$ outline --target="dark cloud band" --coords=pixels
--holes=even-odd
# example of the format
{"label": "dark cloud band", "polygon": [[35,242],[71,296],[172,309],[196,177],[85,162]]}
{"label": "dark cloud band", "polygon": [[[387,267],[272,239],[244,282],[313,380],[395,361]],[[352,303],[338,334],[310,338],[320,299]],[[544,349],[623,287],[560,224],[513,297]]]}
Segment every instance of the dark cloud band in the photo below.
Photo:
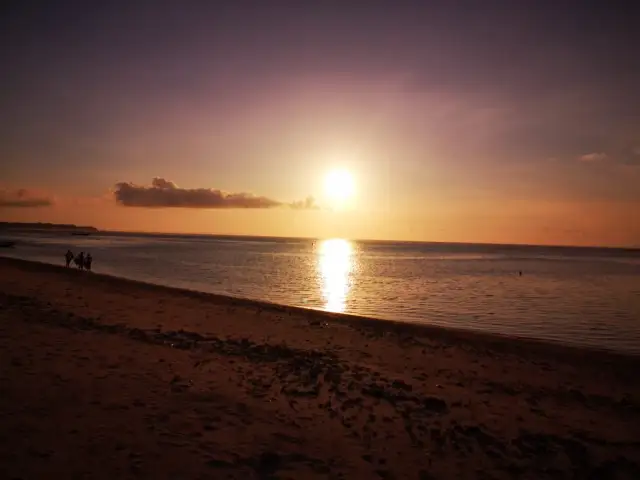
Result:
{"label": "dark cloud band", "polygon": [[264,209],[287,206],[299,209],[310,209],[315,208],[315,203],[311,197],[303,201],[288,203],[282,202],[262,196],[258,196],[248,193],[229,193],[217,189],[205,188],[188,189],[179,187],[174,183],[163,178],[155,177],[150,186],[142,186],[127,182],[116,183],[114,194],[117,203],[124,206],[133,207],[160,208],[230,209]]}

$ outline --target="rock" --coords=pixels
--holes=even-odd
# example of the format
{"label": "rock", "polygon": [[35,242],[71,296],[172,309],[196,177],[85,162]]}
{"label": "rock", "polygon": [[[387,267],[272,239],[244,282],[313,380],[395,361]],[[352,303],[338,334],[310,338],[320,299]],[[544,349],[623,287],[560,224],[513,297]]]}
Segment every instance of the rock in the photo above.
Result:
{"label": "rock", "polygon": [[442,413],[448,411],[447,403],[443,400],[437,397],[425,397],[422,402],[424,409],[434,412]]}
{"label": "rock", "polygon": [[408,384],[401,380],[396,380],[392,382],[392,387],[395,388],[402,390],[408,391],[412,391],[412,386]]}
{"label": "rock", "polygon": [[231,467],[234,465],[232,463],[224,460],[214,458],[210,458],[210,459],[206,461],[206,465],[212,468],[226,468]]}
{"label": "rock", "polygon": [[271,474],[278,470],[281,466],[282,460],[279,454],[272,452],[265,452],[260,455],[258,465],[258,471],[263,474]]}
{"label": "rock", "polygon": [[128,336],[133,339],[136,340],[144,341],[148,340],[147,334],[143,331],[139,329],[135,328],[133,328],[128,332]]}

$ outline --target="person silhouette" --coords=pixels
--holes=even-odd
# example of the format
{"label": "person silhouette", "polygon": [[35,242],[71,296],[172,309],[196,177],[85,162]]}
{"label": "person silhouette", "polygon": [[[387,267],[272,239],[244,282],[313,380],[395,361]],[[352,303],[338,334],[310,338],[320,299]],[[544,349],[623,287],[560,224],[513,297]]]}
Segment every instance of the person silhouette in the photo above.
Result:
{"label": "person silhouette", "polygon": [[87,254],[84,261],[84,267],[87,271],[91,271],[92,263],[92,257],[90,253],[87,253]]}
{"label": "person silhouette", "polygon": [[75,259],[75,262],[78,268],[82,270],[84,267],[84,252],[80,252]]}
{"label": "person silhouette", "polygon": [[68,249],[65,255],[65,263],[67,268],[71,267],[70,266],[71,261],[74,259],[74,253],[69,250]]}

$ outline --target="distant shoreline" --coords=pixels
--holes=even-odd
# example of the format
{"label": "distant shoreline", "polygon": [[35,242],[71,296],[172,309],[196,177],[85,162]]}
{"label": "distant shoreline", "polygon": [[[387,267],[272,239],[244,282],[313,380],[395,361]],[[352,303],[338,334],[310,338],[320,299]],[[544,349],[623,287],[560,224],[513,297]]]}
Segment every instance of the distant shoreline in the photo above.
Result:
{"label": "distant shoreline", "polygon": [[[176,238],[207,238],[229,240],[239,240],[273,242],[297,241],[306,242],[315,242],[330,239],[334,237],[292,237],[257,235],[201,233],[155,232],[104,230],[91,226],[78,226],[71,224],[23,223],[14,222],[0,222],[0,231],[31,233],[45,232],[68,233],[76,231],[85,232],[107,236],[130,236]],[[482,249],[486,248],[523,249],[547,249],[559,251],[565,250],[606,251],[624,252],[640,256],[640,245],[623,246],[581,245],[507,243],[469,242],[454,241],[448,242],[443,241],[393,240],[371,239],[347,239],[350,241],[370,245],[426,246],[440,247],[449,246],[461,248],[467,248],[474,247]]]}

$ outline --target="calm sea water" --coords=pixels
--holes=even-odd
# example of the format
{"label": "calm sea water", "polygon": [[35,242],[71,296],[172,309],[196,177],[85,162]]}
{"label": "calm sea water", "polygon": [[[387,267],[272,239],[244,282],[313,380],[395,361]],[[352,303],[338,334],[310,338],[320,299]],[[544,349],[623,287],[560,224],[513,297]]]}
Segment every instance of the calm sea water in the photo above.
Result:
{"label": "calm sea water", "polygon": [[97,234],[86,237],[61,234],[30,234],[1,235],[18,241],[16,248],[0,250],[1,255],[61,264],[66,250],[92,252],[95,271],[148,282],[324,310],[536,338],[556,342],[576,344],[640,354],[640,251],[634,250],[450,244],[430,244],[375,242],[354,242],[340,239],[318,240],[163,235]]}

